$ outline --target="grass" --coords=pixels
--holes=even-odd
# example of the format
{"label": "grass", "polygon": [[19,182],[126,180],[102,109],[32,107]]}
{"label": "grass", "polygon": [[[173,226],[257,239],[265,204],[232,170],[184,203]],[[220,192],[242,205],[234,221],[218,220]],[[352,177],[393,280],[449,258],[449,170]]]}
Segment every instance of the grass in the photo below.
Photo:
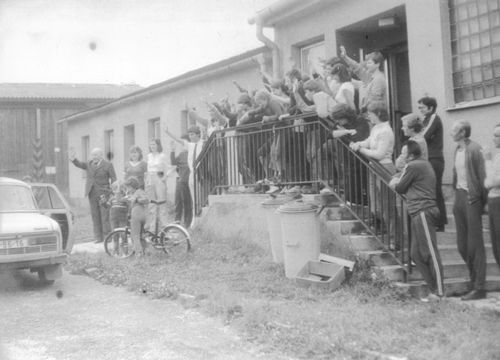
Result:
{"label": "grass", "polygon": [[361,265],[345,285],[336,291],[298,287],[294,282],[285,278],[282,266],[274,264],[268,251],[246,239],[243,233],[236,236],[226,236],[223,231],[214,230],[202,232],[198,229],[193,232],[193,251],[175,259],[170,259],[164,254],[150,249],[150,255],[140,260],[130,259],[118,260],[102,255],[81,254],[72,256],[67,265],[70,272],[78,274],[89,273],[101,282],[126,287],[130,290],[152,297],[178,300],[187,307],[196,307],[204,313],[221,318],[224,322],[238,330],[243,338],[260,345],[263,350],[270,353],[276,352],[303,359],[384,359],[383,354],[416,359],[494,359],[500,357],[500,345],[497,340],[500,329],[500,316],[496,313],[463,306],[446,300],[439,303],[422,303],[393,288],[384,280],[373,280],[370,270]]}

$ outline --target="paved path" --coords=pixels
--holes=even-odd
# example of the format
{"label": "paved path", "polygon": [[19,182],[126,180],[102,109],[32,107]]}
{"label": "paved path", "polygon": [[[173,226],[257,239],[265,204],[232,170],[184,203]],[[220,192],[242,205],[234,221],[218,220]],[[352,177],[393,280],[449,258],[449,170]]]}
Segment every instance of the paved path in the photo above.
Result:
{"label": "paved path", "polygon": [[279,356],[265,356],[254,346],[244,342],[229,328],[216,319],[206,317],[192,310],[186,310],[174,301],[154,300],[130,292],[124,289],[103,285],[90,278],[66,274],[52,286],[41,286],[36,276],[27,272],[18,272],[13,274],[0,274],[0,359],[15,360],[77,360],[88,359],[97,360],[118,359],[122,360],[209,359],[225,360],[276,359],[286,359]]}

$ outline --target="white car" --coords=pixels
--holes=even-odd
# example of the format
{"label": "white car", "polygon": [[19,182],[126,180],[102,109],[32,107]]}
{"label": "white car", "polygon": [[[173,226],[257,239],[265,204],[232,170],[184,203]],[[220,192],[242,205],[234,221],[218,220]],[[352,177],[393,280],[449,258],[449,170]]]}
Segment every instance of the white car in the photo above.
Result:
{"label": "white car", "polygon": [[0,270],[25,269],[38,273],[39,278],[42,282],[51,283],[62,276],[62,266],[71,250],[73,243],[72,235],[73,215],[68,204],[54,184],[28,183],[13,179],[0,177]]}

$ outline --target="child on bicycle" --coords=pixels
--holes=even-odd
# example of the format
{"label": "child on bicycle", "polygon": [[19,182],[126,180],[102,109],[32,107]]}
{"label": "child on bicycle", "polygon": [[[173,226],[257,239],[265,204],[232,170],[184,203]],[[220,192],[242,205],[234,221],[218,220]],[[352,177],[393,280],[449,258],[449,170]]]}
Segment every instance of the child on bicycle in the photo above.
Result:
{"label": "child on bicycle", "polygon": [[136,258],[145,255],[146,241],[141,238],[141,232],[146,222],[146,217],[148,205],[150,201],[145,191],[140,188],[140,184],[137,178],[131,177],[124,182],[127,189],[127,198],[128,198],[131,210],[130,224],[131,236],[135,251]]}

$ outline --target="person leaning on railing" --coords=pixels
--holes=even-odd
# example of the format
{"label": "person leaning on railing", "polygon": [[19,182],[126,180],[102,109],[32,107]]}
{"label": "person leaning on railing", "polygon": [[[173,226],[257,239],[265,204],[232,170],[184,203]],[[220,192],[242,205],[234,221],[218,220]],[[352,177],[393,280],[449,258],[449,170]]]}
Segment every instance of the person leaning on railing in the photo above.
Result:
{"label": "person leaning on railing", "polygon": [[[366,140],[349,144],[351,149],[358,152],[370,160],[375,166],[379,165],[383,168],[378,172],[377,177],[370,177],[369,186],[369,190],[371,211],[374,217],[375,226],[381,226],[384,222],[389,224],[386,228],[391,234],[394,229],[393,225],[395,204],[393,199],[383,195],[383,186],[382,182],[378,177],[388,181],[395,174],[396,170],[392,161],[392,157],[395,140],[393,131],[389,123],[389,116],[384,102],[373,102],[368,105],[366,116],[373,125],[369,136]],[[393,236],[392,240],[395,240]]]}
{"label": "person leaning on railing", "polygon": [[[282,141],[279,130],[275,130],[265,146],[260,149],[263,151],[259,151],[259,155],[263,160],[264,171],[266,171],[266,167],[271,170],[273,175],[272,177],[274,181],[280,181],[281,175],[284,168],[284,161],[282,161],[281,142]],[[261,109],[262,119],[262,123],[274,122],[274,121],[278,120],[283,113],[283,107],[276,101],[271,98],[271,94],[265,90],[260,90],[256,92],[254,99],[256,103]],[[266,157],[268,160],[268,166],[264,165]],[[269,179],[268,172],[265,178]]]}
{"label": "person leaning on railing", "polygon": [[399,193],[406,195],[406,202],[411,219],[412,240],[411,245],[411,257],[429,287],[430,292],[429,297],[421,300],[435,299],[444,296],[443,269],[437,245],[435,225],[439,218],[439,210],[436,203],[435,188],[435,174],[429,162],[421,157],[421,149],[418,143],[412,139],[405,143],[403,154],[406,165],[400,177],[393,177],[389,185]]}
{"label": "person leaning on railing", "polygon": [[[428,161],[428,155],[427,144],[422,134],[423,124],[422,120],[415,114],[409,114],[401,117],[402,126],[401,128],[405,136],[411,140],[415,141],[419,144],[421,151],[421,158]],[[396,160],[395,164],[397,171],[402,171],[406,163],[407,157],[401,154]]]}
{"label": "person leaning on railing", "polygon": [[[338,104],[334,109],[330,116],[332,120],[336,125],[332,133],[333,138],[339,138],[347,147],[352,143],[360,142],[368,138],[370,131],[370,126],[367,120],[364,116],[357,115],[355,111],[345,104]],[[344,164],[335,164],[333,165],[345,170],[349,189],[345,192],[346,200],[352,203],[359,203],[366,204],[368,191],[366,169],[360,164],[360,160],[349,151],[342,151],[343,156],[336,158]]]}
{"label": "person leaning on railing", "polygon": [[366,116],[373,126],[367,139],[359,142],[355,142],[350,144],[351,149],[358,152],[373,161],[380,163],[387,171],[392,176],[395,172],[395,167],[392,161],[392,157],[395,140],[394,133],[389,122],[389,115],[386,106],[384,102],[373,102],[368,105]]}

